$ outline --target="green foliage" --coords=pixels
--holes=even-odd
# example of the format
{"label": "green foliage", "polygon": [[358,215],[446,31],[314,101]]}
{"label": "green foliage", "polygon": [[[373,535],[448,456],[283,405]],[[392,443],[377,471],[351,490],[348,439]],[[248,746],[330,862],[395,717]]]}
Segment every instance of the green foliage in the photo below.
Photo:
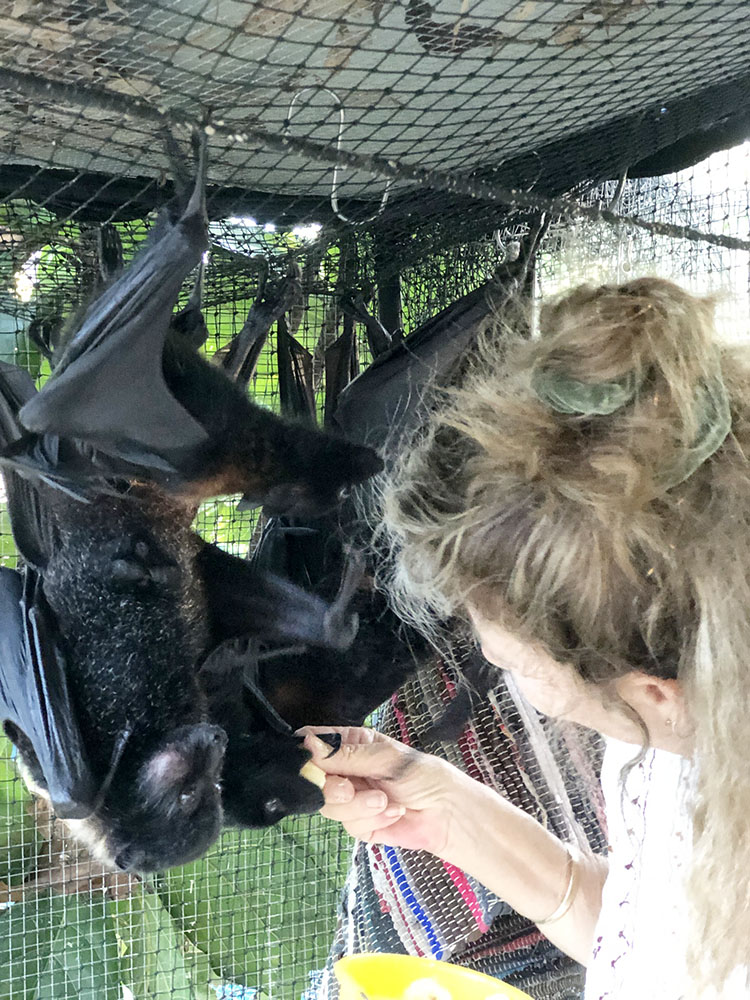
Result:
{"label": "green foliage", "polygon": [[0,507],[0,564],[15,567],[17,560],[17,552],[11,531],[10,522],[6,507],[4,505]]}
{"label": "green foliage", "polygon": [[106,902],[101,895],[56,896],[45,894],[9,906],[0,917],[0,1000],[122,1000],[116,936],[113,923],[106,913]]}
{"label": "green foliage", "polygon": [[157,895],[145,890],[132,897],[108,903],[108,915],[113,920],[118,948],[120,977],[138,1000],[158,1000],[168,997],[172,1000],[215,1000],[216,995],[209,985],[215,979],[206,956],[197,950],[186,940]]}
{"label": "green foliage", "polygon": [[[273,987],[275,994],[293,999],[305,988],[309,971],[323,966],[332,935],[332,921],[345,875],[345,866],[331,850],[326,821],[316,816],[307,821],[286,823],[263,831],[229,832],[204,860],[166,873],[159,879],[159,893],[191,942],[207,956],[214,971],[222,977],[268,992]],[[283,872],[305,873],[305,880],[285,878]]]}

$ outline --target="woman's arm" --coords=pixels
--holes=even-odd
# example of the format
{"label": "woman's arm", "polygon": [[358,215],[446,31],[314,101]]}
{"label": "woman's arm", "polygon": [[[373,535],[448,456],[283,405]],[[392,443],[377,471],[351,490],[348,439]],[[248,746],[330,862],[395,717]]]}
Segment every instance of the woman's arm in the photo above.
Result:
{"label": "woman's arm", "polygon": [[[574,854],[575,873],[571,871],[568,848],[535,820],[490,789],[445,763],[453,772],[451,780],[454,790],[450,797],[451,809],[446,844],[438,856],[472,876],[530,920],[538,923],[545,936],[564,952],[585,966],[589,962],[595,927],[601,907],[602,889],[607,873],[607,860],[590,853]],[[549,924],[542,921],[551,916],[565,898],[571,876],[575,879],[575,892],[570,907],[564,915]]]}
{"label": "woman's arm", "polygon": [[551,923],[542,922],[555,912],[566,894],[570,877],[569,854],[564,844],[532,818],[487,787],[465,775],[446,761],[416,751],[372,730],[316,727],[318,732],[341,732],[342,747],[333,757],[329,746],[315,739],[313,730],[307,730],[306,743],[316,764],[326,772],[324,816],[340,821],[353,836],[369,842],[426,850],[468,873],[530,920],[539,922],[543,933],[564,952],[585,965],[589,960],[607,867],[606,860],[587,853],[575,861],[577,886],[571,906],[561,918]]}

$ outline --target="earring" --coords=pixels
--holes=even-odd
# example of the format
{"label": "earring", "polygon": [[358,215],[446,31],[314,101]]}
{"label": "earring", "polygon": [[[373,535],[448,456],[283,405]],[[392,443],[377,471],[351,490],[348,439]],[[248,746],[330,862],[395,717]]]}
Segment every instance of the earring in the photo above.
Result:
{"label": "earring", "polygon": [[673,719],[667,718],[665,721],[667,726],[669,727],[672,732],[674,732],[676,723]]}

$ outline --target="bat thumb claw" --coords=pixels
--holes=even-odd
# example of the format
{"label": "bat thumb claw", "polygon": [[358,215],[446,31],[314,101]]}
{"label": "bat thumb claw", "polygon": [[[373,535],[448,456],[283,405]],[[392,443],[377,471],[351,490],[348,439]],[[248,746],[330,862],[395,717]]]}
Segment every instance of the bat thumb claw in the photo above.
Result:
{"label": "bat thumb claw", "polygon": [[359,616],[355,613],[346,614],[336,607],[332,607],[325,616],[324,629],[326,644],[335,649],[343,651],[349,648],[357,634],[359,626]]}

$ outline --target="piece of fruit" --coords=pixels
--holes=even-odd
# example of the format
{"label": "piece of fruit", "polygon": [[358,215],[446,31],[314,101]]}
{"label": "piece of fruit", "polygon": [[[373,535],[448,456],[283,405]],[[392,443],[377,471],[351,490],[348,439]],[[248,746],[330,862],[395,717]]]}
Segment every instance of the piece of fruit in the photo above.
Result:
{"label": "piece of fruit", "polygon": [[311,761],[309,761],[304,764],[299,773],[301,777],[314,784],[322,790],[325,784],[326,776],[325,772]]}

